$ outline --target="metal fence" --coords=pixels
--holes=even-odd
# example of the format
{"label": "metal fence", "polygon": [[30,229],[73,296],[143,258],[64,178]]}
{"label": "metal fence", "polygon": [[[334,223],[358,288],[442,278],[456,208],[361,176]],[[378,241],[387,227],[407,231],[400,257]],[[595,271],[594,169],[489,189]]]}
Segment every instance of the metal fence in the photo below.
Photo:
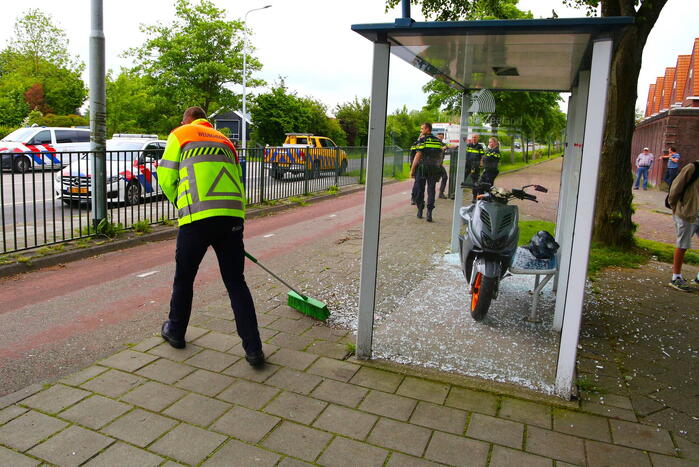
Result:
{"label": "metal fence", "polygon": [[[92,155],[88,153],[6,153],[0,154],[0,196],[2,229],[0,233],[0,255],[93,236],[95,232],[91,211]],[[366,161],[366,147],[306,149],[302,163],[274,163],[269,160],[269,148],[253,148],[238,151],[243,170],[248,206],[323,191],[331,188],[364,182]],[[107,214],[109,222],[126,229],[152,224],[167,223],[177,218],[177,211],[163,194],[157,182],[157,161],[163,151],[107,151]],[[403,164],[407,157],[399,148],[387,147],[385,153],[384,176],[396,176],[403,171]],[[17,157],[22,157],[23,164],[16,164]]]}

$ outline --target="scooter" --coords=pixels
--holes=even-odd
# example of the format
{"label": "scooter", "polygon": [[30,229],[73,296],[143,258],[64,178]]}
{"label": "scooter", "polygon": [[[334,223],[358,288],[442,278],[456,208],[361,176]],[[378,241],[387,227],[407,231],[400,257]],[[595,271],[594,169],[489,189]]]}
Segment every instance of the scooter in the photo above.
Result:
{"label": "scooter", "polygon": [[540,192],[549,192],[545,187],[538,185],[529,185],[509,191],[486,184],[479,184],[473,188],[479,192],[475,203],[460,209],[460,214],[465,230],[464,235],[460,235],[460,256],[463,274],[470,286],[471,302],[471,315],[477,321],[482,320],[486,315],[492,300],[498,297],[500,279],[504,278],[512,262],[517,249],[519,233],[518,221],[519,221],[518,207],[507,203],[513,198],[538,202],[536,196],[526,192],[525,189],[531,187]]}

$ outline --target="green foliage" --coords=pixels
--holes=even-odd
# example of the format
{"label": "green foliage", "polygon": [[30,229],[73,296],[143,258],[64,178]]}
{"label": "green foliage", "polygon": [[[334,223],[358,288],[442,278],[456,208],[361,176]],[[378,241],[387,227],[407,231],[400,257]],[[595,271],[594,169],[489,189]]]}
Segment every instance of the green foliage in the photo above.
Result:
{"label": "green foliage", "polygon": [[282,78],[269,92],[258,95],[250,110],[255,126],[252,133],[253,140],[274,146],[283,144],[287,132],[305,132],[330,137],[338,145],[346,144],[346,138],[342,129],[336,121],[327,117],[325,105],[309,97],[301,98],[288,90]]}
{"label": "green foliage", "polygon": [[327,190],[328,194],[336,194],[340,191],[338,186],[334,185],[333,185],[329,187],[328,188]]}
{"label": "green foliage", "polygon": [[457,121],[459,119],[448,113],[442,112],[436,109],[425,108],[419,111],[415,110],[409,111],[406,106],[397,110],[392,114],[387,117],[387,123],[385,144],[392,145],[395,140],[395,145],[405,148],[409,148],[418,138],[421,124],[425,122],[442,122]]}
{"label": "green foliage", "polygon": [[[416,3],[421,5],[423,16],[439,21],[451,21],[467,19],[489,19],[508,18],[512,19],[523,18],[532,18],[531,12],[523,12],[517,8],[518,0],[414,0],[410,3]],[[386,0],[386,6],[387,10],[394,7],[399,4],[401,0]]]}
{"label": "green foliage", "polygon": [[[675,245],[639,238],[635,238],[636,245],[648,254],[656,257],[660,261],[672,264],[675,247]],[[687,264],[699,265],[699,250],[687,250],[685,254],[684,261]]]}
{"label": "green foliage", "polygon": [[143,220],[135,222],[133,226],[134,231],[140,234],[148,233],[152,231],[152,226],[150,225],[150,221],[147,219],[143,219]]}
{"label": "green foliage", "polygon": [[555,235],[555,223],[538,220],[534,220],[530,221],[520,221],[519,226],[520,230],[519,234],[518,245],[523,245],[528,244],[533,236],[538,232],[542,230],[547,231],[553,235]]}
{"label": "green foliage", "polygon": [[297,204],[301,206],[308,206],[309,203],[306,200],[299,196],[293,196],[289,198],[289,201],[292,203]]}
{"label": "green foliage", "polygon": [[38,9],[28,9],[15,23],[13,36],[8,48],[18,55],[28,58],[34,74],[39,74],[46,62],[51,63],[59,67],[72,68],[80,68],[79,63],[73,63],[68,51],[68,40],[64,31],[55,25],[51,16]]}
{"label": "green foliage", "polygon": [[356,344],[351,342],[346,342],[345,344],[345,348],[348,355],[349,356],[356,354]]}
{"label": "green foliage", "polygon": [[117,237],[124,229],[123,224],[119,223],[115,224],[106,218],[101,220],[94,230],[96,236],[104,237],[110,239]]}
{"label": "green foliage", "polygon": [[611,247],[607,247],[599,243],[593,242],[591,247],[588,264],[588,274],[593,278],[596,273],[605,268],[610,266],[630,268],[637,268],[646,263],[649,257],[641,251],[635,250],[629,251]]}
{"label": "green foliage", "polygon": [[362,98],[361,101],[355,97],[354,101],[336,105],[335,115],[341,126],[347,136],[347,144],[351,146],[367,146],[369,119],[369,112],[370,102],[368,98]]}
{"label": "green foliage", "polygon": [[[2,139],[13,131],[17,129],[17,127],[15,126],[10,126],[0,125],[0,139]],[[1,103],[0,106],[1,108]]]}
{"label": "green foliage", "polygon": [[171,226],[175,224],[174,223],[171,219],[169,219],[164,216],[158,220],[158,224],[161,225]]}
{"label": "green foliage", "polygon": [[[202,0],[194,4],[188,0],[175,0],[175,19],[165,24],[144,25],[140,28],[149,37],[142,46],[128,50],[127,55],[135,59],[137,72],[148,77],[159,94],[182,109],[192,105],[200,105],[207,113],[213,105],[234,109],[239,107],[241,98],[224,84],[242,84],[244,24],[240,21],[227,21],[225,10],[217,7],[209,0]],[[261,62],[249,52],[247,56],[247,71],[249,75],[262,68]],[[263,81],[248,76],[247,86],[253,87],[263,85]]]}

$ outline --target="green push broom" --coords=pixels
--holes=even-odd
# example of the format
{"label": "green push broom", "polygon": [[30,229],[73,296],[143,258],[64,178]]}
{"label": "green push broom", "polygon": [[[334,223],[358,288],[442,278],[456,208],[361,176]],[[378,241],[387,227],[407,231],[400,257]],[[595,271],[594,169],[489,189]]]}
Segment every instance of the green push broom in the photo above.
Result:
{"label": "green push broom", "polygon": [[292,308],[302,313],[322,321],[326,320],[330,314],[326,304],[323,302],[307,296],[299,292],[281,278],[271,271],[250,254],[245,251],[245,256],[291,290],[287,293],[288,299],[287,304]]}

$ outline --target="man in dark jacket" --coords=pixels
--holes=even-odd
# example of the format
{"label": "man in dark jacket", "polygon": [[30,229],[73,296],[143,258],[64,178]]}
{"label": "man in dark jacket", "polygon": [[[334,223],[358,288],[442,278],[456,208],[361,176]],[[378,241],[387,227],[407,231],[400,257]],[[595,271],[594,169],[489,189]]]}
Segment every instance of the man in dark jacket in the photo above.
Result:
{"label": "man in dark jacket", "polygon": [[691,241],[693,236],[699,237],[699,160],[685,166],[675,178],[670,188],[668,202],[672,208],[677,240],[673,261],[672,279],[669,285],[678,290],[687,292],[691,290],[682,275],[682,266],[686,250],[691,247]]}
{"label": "man in dark jacket", "polygon": [[421,129],[421,136],[417,144],[417,151],[411,169],[411,177],[416,178],[417,190],[416,202],[417,208],[417,218],[422,218],[425,205],[425,188],[427,188],[427,212],[426,219],[428,223],[433,221],[432,213],[435,205],[435,198],[436,184],[440,177],[440,172],[442,153],[442,143],[437,137],[432,134],[432,124],[427,122],[422,124]]}

